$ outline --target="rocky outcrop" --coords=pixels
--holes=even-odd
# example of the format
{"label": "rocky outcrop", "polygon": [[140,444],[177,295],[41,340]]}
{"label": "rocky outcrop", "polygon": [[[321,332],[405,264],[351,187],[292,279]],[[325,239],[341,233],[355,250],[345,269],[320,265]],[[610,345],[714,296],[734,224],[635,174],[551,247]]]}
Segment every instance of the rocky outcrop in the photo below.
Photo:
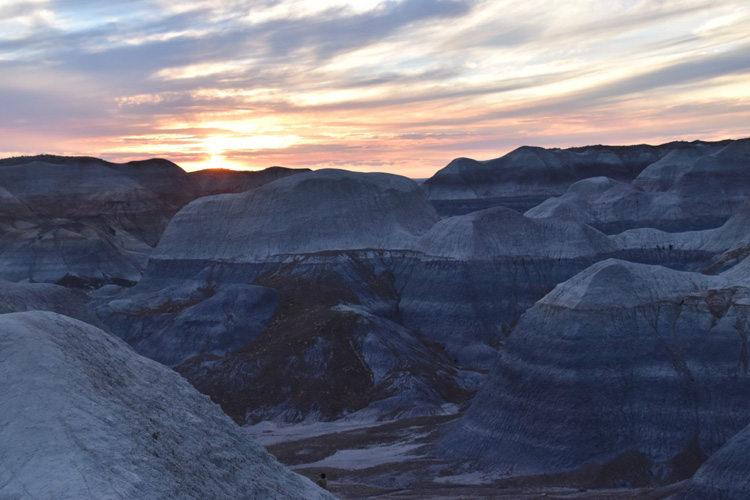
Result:
{"label": "rocky outcrop", "polygon": [[278,302],[277,294],[271,289],[265,287],[228,283],[218,283],[214,280],[186,279],[177,284],[158,289],[146,290],[141,287],[119,295],[113,300],[106,300],[97,312],[113,333],[129,343],[141,354],[171,367],[197,355],[221,356],[251,343],[265,327]]}
{"label": "rocky outcrop", "polygon": [[333,497],[281,465],[215,406],[172,370],[137,355],[120,340],[88,324],[57,314],[36,311],[0,315],[0,376],[4,382],[0,387],[0,458],[3,468],[0,496],[7,498],[227,498],[320,499]]}
{"label": "rocky outcrop", "polygon": [[[98,309],[101,319],[141,352],[172,365],[202,391],[212,396],[237,422],[331,420],[358,412],[364,418],[402,417],[439,413],[446,403],[462,403],[476,387],[476,376],[460,372],[439,346],[428,343],[398,323],[397,297],[392,273],[387,263],[392,257],[382,253],[345,252],[291,257],[282,263],[250,264],[212,262],[192,279],[170,287],[165,267],[157,268],[159,277],[148,275],[145,281]],[[217,304],[216,299],[234,290],[243,290],[246,297],[254,297],[255,302],[240,303],[224,300]],[[239,315],[228,323],[227,315]],[[202,322],[194,322],[198,311]]]}
{"label": "rocky outcrop", "polygon": [[199,188],[182,169],[169,161],[156,159],[118,164],[88,157],[63,157],[44,155],[43,156],[5,159],[0,164],[0,185],[16,197],[43,219],[65,218],[80,222],[107,222],[137,237],[149,245],[154,245],[171,217],[185,204],[199,194]]}
{"label": "rocky outcrop", "polygon": [[677,183],[686,173],[686,167],[692,165],[701,158],[715,154],[725,148],[732,141],[724,141],[715,143],[697,142],[672,150],[659,160],[646,167],[632,182],[635,186],[646,191],[667,191]]}
{"label": "rocky outcrop", "polygon": [[604,461],[634,448],[654,462],[665,464],[687,450],[697,449],[709,455],[750,421],[746,401],[750,393],[747,338],[750,290],[727,279],[610,259],[596,264],[558,286],[524,314],[508,340],[487,381],[472,402],[472,406],[442,441],[442,451],[456,458],[477,459],[485,465],[520,472],[545,472],[575,468],[589,461]]}
{"label": "rocky outcrop", "polygon": [[25,228],[33,225],[38,222],[39,218],[31,209],[14,195],[0,185],[0,235],[11,230]]}
{"label": "rocky outcrop", "polygon": [[438,346],[427,343],[395,322],[395,295],[388,271],[354,255],[336,256],[337,263],[326,261],[289,263],[271,270],[254,281],[277,291],[281,302],[264,330],[252,343],[223,357],[200,355],[175,368],[204,392],[209,394],[236,420],[243,423],[271,420],[298,422],[308,420],[333,420],[355,414],[367,419],[395,418],[440,413],[444,404],[462,403],[476,387],[471,375],[460,373]]}
{"label": "rocky outcrop", "polygon": [[736,265],[750,254],[750,204],[744,204],[736,209],[734,214],[721,227],[706,230],[671,233],[651,228],[643,228],[628,230],[610,237],[618,249],[617,254],[621,259],[647,263],[657,263],[677,269],[699,271],[708,274],[718,274]]}
{"label": "rocky outcrop", "polygon": [[64,219],[52,219],[33,226],[8,231],[0,239],[0,277],[7,280],[45,282],[55,283],[75,288],[97,288],[107,283],[125,286],[131,286],[141,278],[152,248],[141,240],[128,233],[108,227],[109,231],[100,229],[97,224],[86,224]]}

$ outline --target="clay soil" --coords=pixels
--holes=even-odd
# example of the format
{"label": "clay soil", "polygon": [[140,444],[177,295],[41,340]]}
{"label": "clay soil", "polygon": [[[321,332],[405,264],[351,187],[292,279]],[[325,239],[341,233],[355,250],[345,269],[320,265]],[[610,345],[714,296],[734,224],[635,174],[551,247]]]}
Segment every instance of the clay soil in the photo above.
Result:
{"label": "clay soil", "polygon": [[[654,500],[665,499],[678,492],[685,486],[684,482],[662,485],[650,484],[647,478],[648,464],[637,451],[629,451],[604,464],[591,464],[576,470],[553,474],[491,478],[471,475],[472,463],[449,463],[430,456],[430,444],[444,424],[456,417],[456,415],[415,418],[364,427],[342,432],[333,432],[300,439],[282,440],[266,447],[277,458],[297,472],[314,480],[321,473],[325,473],[329,481],[329,490],[343,500],[366,499],[398,500],[519,499],[559,499]],[[382,457],[382,447],[407,446],[409,453],[395,453],[392,461]],[[367,461],[369,452],[382,458]],[[347,457],[362,457],[351,461]]]}

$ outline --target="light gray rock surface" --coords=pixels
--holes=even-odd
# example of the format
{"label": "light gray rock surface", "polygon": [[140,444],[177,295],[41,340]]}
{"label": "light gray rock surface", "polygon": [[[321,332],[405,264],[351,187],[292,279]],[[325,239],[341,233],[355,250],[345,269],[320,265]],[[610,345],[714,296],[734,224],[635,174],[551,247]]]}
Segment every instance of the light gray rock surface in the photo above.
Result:
{"label": "light gray rock surface", "polygon": [[170,260],[218,260],[236,262],[261,262],[280,255],[363,249],[407,249],[438,220],[438,216],[424,197],[416,183],[403,177],[387,174],[363,174],[337,170],[321,170],[285,177],[246,193],[218,195],[199,199],[190,204],[174,217],[151,258]]}
{"label": "light gray rock surface", "polygon": [[309,481],[283,467],[215,406],[172,370],[137,355],[120,340],[92,326],[59,314],[35,311],[0,315],[0,400],[0,497],[10,498],[100,499],[105,498],[235,498],[314,499],[334,498]]}
{"label": "light gray rock surface", "polygon": [[750,310],[750,290],[721,276],[707,276],[611,259],[597,263],[557,287],[524,314],[509,338],[489,376],[466,413],[441,442],[442,450],[451,457],[479,460],[483,465],[517,473],[557,471],[579,467],[590,461],[604,461],[634,448],[654,462],[665,462],[695,446],[710,456],[733,434],[750,422],[746,399],[750,396],[750,376],[748,372],[747,321]]}

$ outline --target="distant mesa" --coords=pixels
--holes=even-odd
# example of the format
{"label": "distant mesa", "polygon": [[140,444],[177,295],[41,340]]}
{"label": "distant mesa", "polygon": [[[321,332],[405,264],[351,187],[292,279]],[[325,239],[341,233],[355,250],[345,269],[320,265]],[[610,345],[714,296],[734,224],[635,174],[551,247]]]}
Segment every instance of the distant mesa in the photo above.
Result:
{"label": "distant mesa", "polygon": [[[563,150],[523,146],[500,158],[481,162],[465,158],[456,159],[429,179],[424,182],[424,188],[429,198],[434,201],[453,200],[455,205],[459,205],[458,200],[475,199],[485,200],[486,204],[494,203],[521,210],[528,209],[549,197],[561,194],[571,184],[584,178],[604,175],[619,180],[632,180],[647,166],[661,158],[667,151],[665,146],[655,147],[646,145],[630,147],[596,146]],[[441,203],[445,210],[450,210],[451,203]]]}
{"label": "distant mesa", "polygon": [[107,283],[132,284],[140,280],[149,254],[172,216],[186,203],[199,194],[199,187],[176,165],[165,160],[150,160],[117,164],[93,158],[42,156],[0,160],[0,221],[3,237],[0,243],[0,277],[15,281],[29,280],[43,282],[63,283],[82,288],[97,288]]}
{"label": "distant mesa", "polygon": [[[713,143],[697,141],[691,143],[673,142],[658,146],[639,145],[635,146],[591,146],[566,149],[551,149],[523,146],[500,158],[484,161],[478,161],[466,158],[458,158],[424,182],[423,186],[428,197],[442,215],[454,215],[499,205],[522,211],[528,210],[550,197],[563,195],[569,186],[580,180],[601,176],[625,183],[633,182],[648,167],[667,158],[667,167],[658,167],[659,174],[653,171],[643,178],[639,187],[650,186],[655,188],[668,181],[660,180],[655,184],[650,178],[655,174],[661,179],[661,174],[669,175],[675,169],[685,168],[685,163],[716,152],[731,145],[734,141],[727,140]],[[674,166],[675,161],[683,167]]]}
{"label": "distant mesa", "polygon": [[719,227],[744,204],[750,194],[750,182],[747,177],[747,158],[744,153],[750,146],[750,139],[717,143],[675,143],[681,146],[646,168],[631,182],[617,182],[608,178],[588,178],[571,185],[566,193],[548,199],[526,212],[528,216],[537,218],[552,217],[579,220],[610,234],[640,227],[650,227],[672,232],[681,232]]}

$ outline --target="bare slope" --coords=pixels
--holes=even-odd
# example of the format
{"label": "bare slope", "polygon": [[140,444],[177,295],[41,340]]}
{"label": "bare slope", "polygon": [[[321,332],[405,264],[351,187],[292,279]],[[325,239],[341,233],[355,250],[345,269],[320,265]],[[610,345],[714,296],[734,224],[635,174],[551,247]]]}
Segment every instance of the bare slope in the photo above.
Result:
{"label": "bare slope", "polygon": [[478,459],[488,466],[531,472],[546,472],[578,467],[591,460],[603,461],[634,448],[654,462],[664,462],[695,448],[709,455],[750,420],[746,405],[750,390],[746,336],[750,291],[723,278],[676,271],[611,259],[597,263],[557,287],[525,313],[511,335],[488,380],[473,401],[471,407],[442,444],[447,455]]}
{"label": "bare slope", "polygon": [[298,499],[332,498],[307,480],[287,470],[253,441],[211,402],[170,369],[139,356],[119,340],[94,327],[62,315],[35,311],[0,315],[0,401],[0,464],[0,497],[9,498],[99,499],[104,498],[255,498]]}

